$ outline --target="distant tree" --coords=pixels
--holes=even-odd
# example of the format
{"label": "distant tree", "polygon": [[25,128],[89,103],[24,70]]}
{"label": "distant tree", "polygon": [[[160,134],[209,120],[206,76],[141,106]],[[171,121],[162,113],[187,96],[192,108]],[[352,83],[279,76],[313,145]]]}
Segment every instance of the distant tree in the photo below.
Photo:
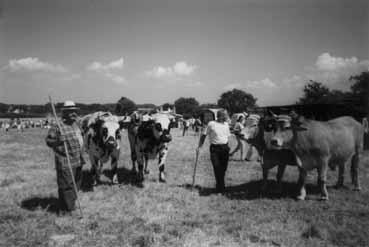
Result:
{"label": "distant tree", "polygon": [[299,99],[298,103],[301,104],[309,104],[324,103],[325,100],[328,95],[329,97],[330,91],[326,86],[325,87],[322,83],[311,80],[310,81],[307,85],[305,85],[303,90],[304,94],[302,98]]}
{"label": "distant tree", "polygon": [[150,108],[154,109],[158,107],[154,104],[149,103],[145,103],[143,104],[137,104],[137,108]]}
{"label": "distant tree", "polygon": [[118,101],[116,105],[115,112],[116,114],[121,115],[129,114],[135,110],[137,109],[137,107],[135,103],[131,100],[125,97],[121,97],[119,101]]}
{"label": "distant tree", "polygon": [[230,115],[234,113],[246,111],[248,108],[252,108],[256,106],[256,104],[257,98],[256,98],[251,94],[241,90],[237,89],[233,89],[233,90],[223,93],[218,101],[218,106],[222,108],[227,109]]}
{"label": "distant tree", "polygon": [[369,116],[369,72],[367,71],[360,74],[361,75],[353,76],[349,80],[354,82],[352,86],[351,85],[352,97],[352,102],[357,106],[358,110],[364,114],[364,115]]}
{"label": "distant tree", "polygon": [[163,110],[165,111],[169,109],[169,107],[172,111],[174,106],[175,105],[168,103],[166,103],[162,105]]}
{"label": "distant tree", "polygon": [[197,109],[199,105],[199,102],[194,98],[187,98],[181,97],[174,102],[174,106],[176,107],[176,112],[179,114],[190,114],[192,115]]}
{"label": "distant tree", "polygon": [[216,108],[220,108],[219,107],[216,103],[203,103],[205,104],[201,104],[199,107],[202,109]]}
{"label": "distant tree", "polygon": [[1,103],[0,104],[0,113],[6,113],[9,107],[7,104]]}

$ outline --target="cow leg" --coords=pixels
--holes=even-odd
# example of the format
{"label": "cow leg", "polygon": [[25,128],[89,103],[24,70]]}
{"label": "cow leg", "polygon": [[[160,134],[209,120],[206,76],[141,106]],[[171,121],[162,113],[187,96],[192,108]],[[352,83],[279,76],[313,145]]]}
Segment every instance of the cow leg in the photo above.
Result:
{"label": "cow leg", "polygon": [[159,182],[163,182],[164,183],[166,182],[164,170],[165,168],[165,163],[168,151],[168,147],[163,147],[159,152]]}
{"label": "cow leg", "polygon": [[354,187],[354,190],[359,191],[361,190],[360,184],[358,176],[359,160],[359,154],[357,153],[352,157],[351,164],[351,177],[352,183]]}
{"label": "cow leg", "polygon": [[[131,150],[131,155],[132,167],[131,171],[134,173],[135,173],[137,172],[135,162],[136,164],[137,158],[137,156],[135,150],[133,150],[132,152]],[[133,148],[135,147],[131,148],[131,149],[135,149]]]}
{"label": "cow leg", "polygon": [[269,170],[263,163],[262,165],[263,179],[262,188],[262,192],[265,192],[267,188],[267,182]]}
{"label": "cow leg", "polygon": [[320,190],[321,194],[321,200],[328,200],[328,194],[326,186],[326,177],[328,166],[328,162],[326,158],[325,160],[323,160],[321,165],[319,166],[318,167],[318,186]]}
{"label": "cow leg", "polygon": [[144,172],[145,174],[149,174],[150,172],[148,169],[148,167],[149,159],[147,154],[146,153],[144,159],[145,157],[145,163]]}
{"label": "cow leg", "polygon": [[338,175],[338,179],[335,187],[338,188],[339,188],[343,187],[344,183],[344,178],[345,168],[345,164],[343,163],[341,164],[339,164]]}
{"label": "cow leg", "polygon": [[142,183],[144,180],[144,176],[143,172],[144,166],[144,154],[142,153],[138,153],[137,157],[138,169],[138,173],[137,178],[139,183],[142,185]]}
{"label": "cow leg", "polygon": [[298,185],[300,189],[299,194],[297,197],[298,200],[305,200],[306,194],[305,185],[307,173],[303,168],[299,167],[299,176]]}
{"label": "cow leg", "polygon": [[91,163],[90,173],[92,177],[92,181],[93,185],[96,185],[97,181],[97,169],[98,159],[97,159],[94,157],[90,155],[90,159]]}
{"label": "cow leg", "polygon": [[280,192],[282,191],[282,179],[285,171],[286,165],[284,164],[282,165],[278,165],[277,176],[276,174],[277,184],[277,191]]}
{"label": "cow leg", "polygon": [[113,184],[117,184],[118,182],[117,169],[118,163],[118,159],[119,155],[118,157],[111,157],[111,166],[112,182]]}

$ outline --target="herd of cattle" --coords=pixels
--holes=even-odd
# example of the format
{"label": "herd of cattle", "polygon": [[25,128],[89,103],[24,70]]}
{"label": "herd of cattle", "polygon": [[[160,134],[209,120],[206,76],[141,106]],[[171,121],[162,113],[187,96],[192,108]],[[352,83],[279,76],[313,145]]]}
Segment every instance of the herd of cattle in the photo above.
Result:
{"label": "herd of cattle", "polygon": [[[135,112],[128,119],[124,118],[122,119],[107,112],[97,112],[85,116],[81,118],[80,123],[84,138],[84,147],[88,154],[91,162],[91,166],[96,182],[99,182],[102,166],[105,163],[110,161],[113,175],[113,182],[117,182],[117,167],[120,151],[121,130],[125,127],[128,131],[128,137],[131,150],[132,171],[137,174],[138,185],[144,181],[144,173],[148,173],[147,167],[149,159],[154,159],[159,155],[159,182],[165,182],[165,170],[164,172],[166,158],[168,151],[168,144],[172,139],[170,131],[174,119],[167,114],[157,113],[151,115],[143,116]],[[138,171],[136,171],[136,163],[137,161]]]}
{"label": "herd of cattle", "polygon": [[[242,113],[246,116],[240,138],[256,149],[259,155],[263,173],[263,181],[262,190],[265,190],[269,169],[278,166],[277,177],[277,184],[280,189],[283,175],[287,165],[298,167],[299,173],[298,183],[299,191],[297,199],[304,200],[306,196],[305,185],[307,173],[314,169],[318,172],[317,182],[320,190],[322,200],[328,200],[326,185],[328,168],[334,170],[338,167],[337,187],[343,187],[345,170],[350,163],[351,180],[354,190],[360,190],[359,174],[359,160],[364,146],[364,134],[368,135],[368,123],[362,124],[350,117],[341,117],[325,122],[306,119],[294,113],[287,115],[276,115],[272,113],[263,117]],[[94,181],[99,182],[103,164],[111,162],[112,181],[117,183],[117,169],[120,151],[121,130],[127,129],[131,152],[132,170],[137,176],[138,184],[142,185],[149,161],[158,158],[158,177],[160,182],[165,182],[165,165],[169,144],[172,139],[170,132],[175,120],[170,114],[158,113],[150,115],[141,115],[137,111],[128,117],[122,117],[115,116],[108,112],[95,112],[81,118],[79,122],[82,130],[84,141],[84,149],[89,154]],[[138,172],[136,169],[137,162]]]}
{"label": "herd of cattle", "polygon": [[[306,196],[305,185],[307,173],[313,169],[317,169],[318,175],[317,181],[320,191],[322,200],[328,200],[326,185],[328,168],[335,170],[338,166],[338,174],[337,187],[343,187],[345,167],[350,164],[351,178],[354,190],[360,190],[360,185],[358,175],[360,155],[363,149],[364,133],[369,131],[367,127],[350,117],[342,117],[324,122],[305,119],[295,114],[289,115],[277,115],[271,114],[265,117],[259,117],[246,116],[241,134],[241,138],[257,149],[259,154],[263,173],[263,189],[265,189],[269,169],[278,166],[277,181],[280,187],[284,171],[287,165],[299,167],[299,177],[298,181],[299,191],[298,199],[304,200]],[[110,159],[114,176],[113,180],[116,180],[117,162],[119,158],[120,129],[127,128],[131,151],[132,169],[136,173],[136,161],[138,166],[137,178],[139,182],[143,182],[145,173],[147,173],[147,164],[149,159],[154,159],[158,156],[159,182],[165,182],[165,175],[164,171],[169,142],[172,140],[170,131],[173,119],[167,114],[157,113],[145,118],[135,111],[130,117],[128,122],[108,113],[99,112],[82,117],[81,123],[85,139],[85,147],[90,156],[93,169],[98,178],[101,171],[101,164]]]}

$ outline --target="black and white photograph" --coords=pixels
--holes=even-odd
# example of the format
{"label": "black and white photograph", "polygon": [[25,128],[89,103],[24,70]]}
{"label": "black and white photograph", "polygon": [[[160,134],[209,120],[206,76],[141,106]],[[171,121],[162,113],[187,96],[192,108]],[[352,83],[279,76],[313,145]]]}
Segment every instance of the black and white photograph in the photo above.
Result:
{"label": "black and white photograph", "polygon": [[0,0],[0,246],[9,247],[33,246],[60,247],[282,247],[369,247],[369,1],[363,0]]}

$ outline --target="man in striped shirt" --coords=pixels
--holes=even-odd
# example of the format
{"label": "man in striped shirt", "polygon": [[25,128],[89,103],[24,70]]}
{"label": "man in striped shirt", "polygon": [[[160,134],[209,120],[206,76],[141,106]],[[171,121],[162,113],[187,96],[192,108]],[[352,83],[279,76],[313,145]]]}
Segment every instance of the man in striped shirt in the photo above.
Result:
{"label": "man in striped shirt", "polygon": [[[75,208],[75,202],[77,198],[76,191],[74,190],[73,177],[76,179],[77,188],[80,184],[83,161],[82,152],[83,140],[80,128],[75,121],[78,119],[77,110],[78,109],[72,101],[66,101],[62,109],[62,120],[60,123],[61,130],[56,126],[54,126],[50,129],[46,138],[46,144],[53,149],[55,156],[55,165],[57,178],[59,202],[59,210],[66,212],[72,212]],[[66,142],[71,166],[73,174],[70,173],[70,169],[68,164],[64,142]]]}

